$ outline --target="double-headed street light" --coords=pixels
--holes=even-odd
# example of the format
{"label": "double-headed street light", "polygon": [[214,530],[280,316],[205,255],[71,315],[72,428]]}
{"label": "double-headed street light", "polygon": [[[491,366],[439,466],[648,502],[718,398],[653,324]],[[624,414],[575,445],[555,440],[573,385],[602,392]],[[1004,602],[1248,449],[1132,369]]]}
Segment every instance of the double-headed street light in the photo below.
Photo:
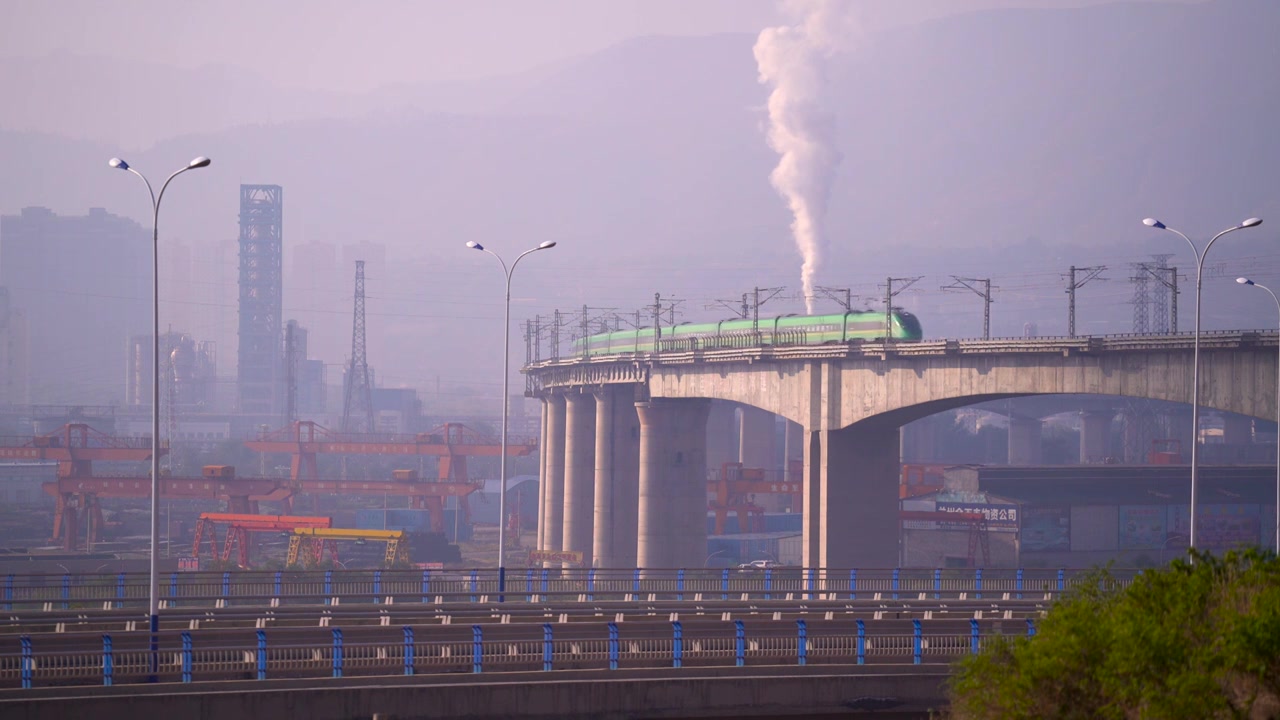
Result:
{"label": "double-headed street light", "polygon": [[153,212],[153,382],[150,517],[150,559],[149,612],[151,636],[151,673],[157,672],[158,590],[158,552],[159,530],[158,519],[160,432],[159,428],[160,374],[159,310],[158,221],[159,208],[166,188],[173,179],[186,171],[209,166],[211,161],[206,157],[201,156],[192,160],[184,167],[171,174],[162,186],[157,196],[147,178],[122,159],[112,158],[109,162],[110,167],[130,172],[142,179],[148,190],[151,199]]}
{"label": "double-headed street light", "polygon": [[1142,221],[1146,226],[1171,232],[1183,238],[1191,248],[1197,262],[1195,297],[1195,312],[1193,349],[1192,428],[1193,434],[1191,448],[1190,473],[1191,471],[1189,545],[1193,550],[1196,546],[1196,491],[1198,471],[1198,451],[1200,428],[1199,398],[1200,394],[1199,369],[1202,281],[1204,260],[1213,244],[1221,237],[1237,230],[1259,226],[1263,221],[1258,218],[1250,218],[1235,226],[1225,229],[1213,236],[1202,251],[1183,233],[1153,218],[1147,218]]}
{"label": "double-headed street light", "polygon": [[499,544],[498,559],[500,592],[505,589],[505,535],[507,520],[505,509],[507,485],[507,452],[509,389],[509,324],[512,274],[521,259],[534,252],[554,248],[557,243],[553,241],[546,241],[518,256],[509,268],[498,254],[473,241],[467,241],[466,247],[485,252],[495,257],[502,266],[506,282],[504,320],[503,372],[500,472],[499,525]]}
{"label": "double-headed street light", "polygon": [[[1275,519],[1276,524],[1275,533],[1275,551],[1280,554],[1280,441],[1278,441],[1277,460],[1276,493],[1276,503],[1277,507]],[[1280,297],[1277,297],[1276,293],[1266,286],[1257,283],[1245,277],[1239,277],[1236,281],[1241,284],[1260,288],[1270,294],[1277,306],[1278,311],[1280,311]],[[1280,355],[1278,355],[1277,418],[1277,426],[1278,438],[1280,438]]]}

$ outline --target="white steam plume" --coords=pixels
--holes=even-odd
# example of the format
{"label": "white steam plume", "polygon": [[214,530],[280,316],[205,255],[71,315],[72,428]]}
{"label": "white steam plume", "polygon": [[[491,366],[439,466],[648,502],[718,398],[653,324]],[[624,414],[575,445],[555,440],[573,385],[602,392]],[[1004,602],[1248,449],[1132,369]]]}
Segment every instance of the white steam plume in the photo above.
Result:
{"label": "white steam plume", "polygon": [[784,4],[799,20],[799,24],[767,28],[761,31],[754,47],[760,82],[773,87],[768,100],[769,129],[767,142],[781,157],[770,177],[773,186],[787,202],[793,214],[792,233],[802,258],[801,277],[807,312],[813,315],[814,293],[814,276],[823,259],[826,242],[824,225],[830,190],[841,155],[835,147],[834,115],[829,106],[826,90],[826,64],[831,55],[839,49],[839,41],[846,36],[851,23],[848,0],[795,0]]}

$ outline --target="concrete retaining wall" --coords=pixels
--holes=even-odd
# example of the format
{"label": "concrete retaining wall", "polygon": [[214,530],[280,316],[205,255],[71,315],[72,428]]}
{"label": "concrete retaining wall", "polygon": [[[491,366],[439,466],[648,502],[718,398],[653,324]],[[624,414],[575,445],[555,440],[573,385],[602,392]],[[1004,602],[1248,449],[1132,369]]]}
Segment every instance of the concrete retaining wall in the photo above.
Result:
{"label": "concrete retaining wall", "polygon": [[54,688],[0,692],[0,716],[10,720],[46,720],[86,716],[98,720],[134,720],[145,716],[200,720],[308,718],[312,720],[345,720],[378,716],[386,718],[484,719],[520,716],[528,718],[667,718],[762,717],[878,711],[886,715],[869,714],[858,717],[927,717],[927,710],[944,706],[943,684],[950,673],[946,665],[880,668],[834,666],[575,672],[505,674],[489,678],[453,676],[355,678],[326,681],[276,681],[205,683],[191,685]]}

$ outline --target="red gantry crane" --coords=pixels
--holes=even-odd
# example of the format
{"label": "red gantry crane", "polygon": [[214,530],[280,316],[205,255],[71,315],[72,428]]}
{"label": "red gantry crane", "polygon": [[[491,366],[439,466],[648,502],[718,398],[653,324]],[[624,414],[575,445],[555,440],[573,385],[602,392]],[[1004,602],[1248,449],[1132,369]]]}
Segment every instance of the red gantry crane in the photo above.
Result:
{"label": "red gantry crane", "polygon": [[[201,513],[196,526],[192,553],[193,557],[199,557],[201,545],[207,539],[211,556],[216,560],[229,561],[233,550],[238,547],[237,564],[243,568],[249,567],[250,533],[261,532],[291,533],[300,528],[331,528],[331,518],[325,517],[223,513]],[[218,545],[217,530],[218,525],[227,525],[220,553]]]}
{"label": "red gantry crane", "polygon": [[720,472],[708,481],[708,493],[713,496],[708,505],[715,514],[715,535],[724,535],[725,520],[730,512],[737,512],[740,533],[764,531],[763,520],[764,508],[754,503],[754,496],[762,494],[783,494],[792,496],[792,507],[798,507],[802,501],[802,484],[798,482],[774,481],[766,480],[764,469],[744,468],[740,462],[727,462],[722,465]]}
{"label": "red gantry crane", "polygon": [[[480,487],[468,477],[467,458],[475,456],[499,456],[502,450],[500,441],[480,433],[460,423],[446,423],[424,433],[412,434],[359,434],[335,432],[311,421],[297,421],[279,430],[262,433],[244,444],[251,450],[266,453],[288,453],[292,455],[291,466],[292,487],[301,492],[341,494],[382,494],[408,496],[412,508],[429,510],[433,531],[442,532],[444,524],[444,497],[458,496],[460,507],[467,513],[466,497]],[[317,459],[319,454],[426,456],[438,458],[437,479],[421,480],[413,470],[395,470],[393,480],[322,480],[318,478]],[[527,456],[537,450],[537,439],[508,441],[507,456]]]}

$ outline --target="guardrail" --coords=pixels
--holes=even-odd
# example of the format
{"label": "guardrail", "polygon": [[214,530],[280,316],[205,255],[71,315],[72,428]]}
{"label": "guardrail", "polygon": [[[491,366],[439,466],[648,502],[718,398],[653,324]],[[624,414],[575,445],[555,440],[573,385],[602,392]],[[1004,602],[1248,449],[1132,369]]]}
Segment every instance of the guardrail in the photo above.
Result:
{"label": "guardrail", "polygon": [[558,633],[555,625],[521,626],[487,637],[485,632],[499,629],[480,625],[456,628],[445,638],[438,627],[382,628],[350,637],[340,627],[306,632],[261,629],[207,639],[194,632],[160,632],[149,650],[150,635],[25,636],[0,652],[0,687],[19,688],[92,684],[111,685],[152,681],[182,683],[233,679],[336,678],[359,675],[399,675],[600,669],[615,670],[631,668],[895,663],[915,665],[949,661],[966,654],[976,654],[996,638],[1035,633],[1034,620],[1011,624],[1013,632],[1005,633],[1001,625],[970,620],[967,624],[912,620],[909,632],[880,631],[877,622],[831,623],[816,619],[795,621],[741,620],[687,626],[676,618],[662,631],[630,632],[625,623],[605,622],[591,628],[594,634]]}
{"label": "guardrail", "polygon": [[[221,606],[270,599],[275,603],[302,604],[432,602],[444,597],[453,602],[532,602],[647,598],[652,600],[753,599],[866,599],[882,596],[892,600],[914,596],[983,598],[1003,595],[1041,594],[1051,599],[1073,585],[1087,571],[1060,569],[820,569],[816,568],[716,569],[585,569],[531,568],[519,570],[381,570],[174,572],[161,578],[159,589],[162,606]],[[0,607],[7,611],[26,609],[118,608],[146,606],[150,594],[147,573],[5,575],[0,593]],[[1139,570],[1117,570],[1111,575],[1120,586],[1128,583]]]}

